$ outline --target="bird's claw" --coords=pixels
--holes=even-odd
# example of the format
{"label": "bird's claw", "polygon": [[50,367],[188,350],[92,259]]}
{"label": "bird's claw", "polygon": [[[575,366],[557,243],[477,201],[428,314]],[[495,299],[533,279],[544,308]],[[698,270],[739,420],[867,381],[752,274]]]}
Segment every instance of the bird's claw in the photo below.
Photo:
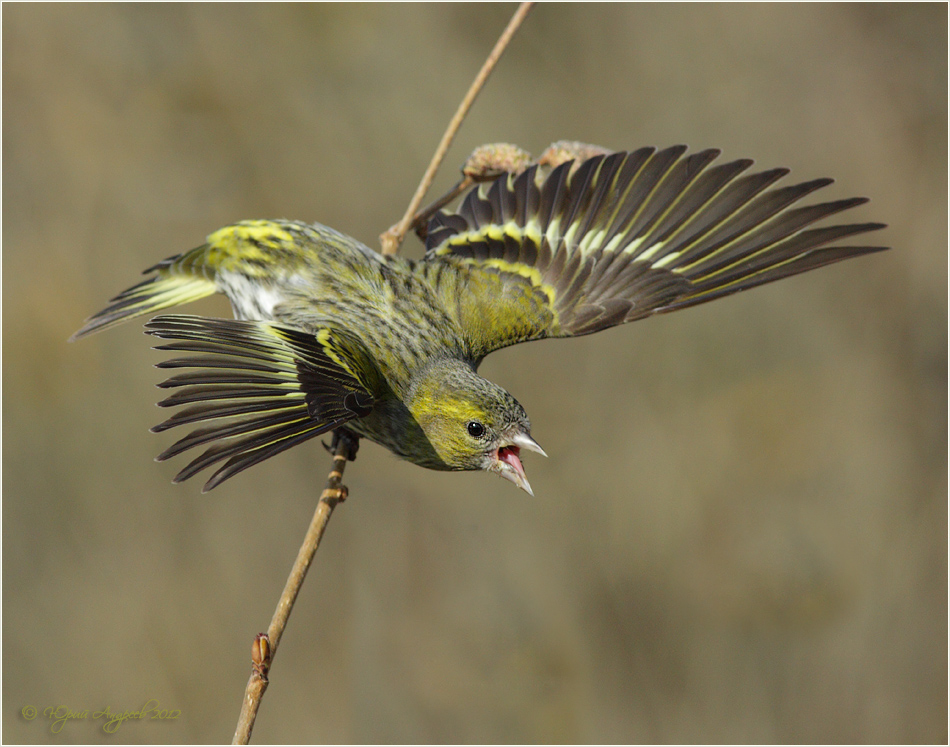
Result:
{"label": "bird's claw", "polygon": [[326,441],[321,441],[324,448],[331,454],[335,454],[342,441],[346,441],[347,460],[351,461],[355,461],[359,446],[359,436],[344,427],[341,427],[334,430],[331,442],[328,445]]}

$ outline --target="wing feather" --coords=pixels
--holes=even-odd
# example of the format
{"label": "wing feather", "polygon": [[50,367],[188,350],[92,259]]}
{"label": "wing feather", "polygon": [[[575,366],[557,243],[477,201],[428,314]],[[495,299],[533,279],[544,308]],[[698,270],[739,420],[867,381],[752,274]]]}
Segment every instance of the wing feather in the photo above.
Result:
{"label": "wing feather", "polygon": [[374,401],[359,355],[338,332],[322,329],[313,334],[266,322],[240,321],[171,315],[154,318],[145,327],[149,334],[174,341],[156,347],[160,350],[199,354],[159,362],[158,367],[168,369],[193,369],[171,376],[159,387],[176,390],[158,404],[163,407],[184,407],[151,430],[159,432],[183,425],[204,423],[157,456],[159,462],[205,444],[208,448],[179,472],[174,481],[180,482],[224,460],[203,488],[206,492],[233,475],[296,444],[329,431],[372,412]]}
{"label": "wing feather", "polygon": [[578,165],[566,161],[547,173],[537,164],[516,175],[504,174],[488,185],[478,185],[467,194],[456,212],[440,211],[430,223],[425,264],[453,268],[445,293],[461,294],[467,282],[493,291],[458,305],[460,327],[470,331],[470,343],[477,358],[503,346],[533,339],[587,334],[621,323],[693,305],[845,259],[882,250],[874,246],[828,246],[831,241],[884,228],[883,224],[869,222],[811,228],[813,224],[868,201],[860,197],[798,207],[801,199],[833,182],[826,178],[784,187],[772,186],[789,172],[784,167],[746,175],[753,162],[747,158],[713,166],[720,151],[711,149],[687,155],[685,145],[658,150],[651,148],[595,156]]}

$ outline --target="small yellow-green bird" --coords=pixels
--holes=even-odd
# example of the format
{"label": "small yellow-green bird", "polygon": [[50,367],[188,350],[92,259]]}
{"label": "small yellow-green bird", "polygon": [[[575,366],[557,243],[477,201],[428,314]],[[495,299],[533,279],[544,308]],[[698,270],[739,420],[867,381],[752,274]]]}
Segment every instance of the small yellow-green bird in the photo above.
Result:
{"label": "small yellow-green bird", "polygon": [[215,465],[205,492],[241,471],[303,441],[339,428],[381,444],[402,458],[429,469],[492,471],[531,493],[520,457],[522,448],[545,454],[532,437],[527,413],[511,394],[476,373],[487,354],[513,344],[546,338],[580,336],[655,314],[688,307],[884,247],[828,245],[848,237],[885,227],[877,222],[811,227],[817,221],[867,201],[864,197],[797,207],[800,199],[833,181],[821,179],[782,188],[772,185],[789,172],[787,168],[747,174],[751,159],[712,166],[720,151],[706,150],[687,155],[685,146],[605,154],[547,169],[537,164],[471,188],[456,212],[438,211],[429,223],[423,260],[383,255],[323,225],[280,220],[243,221],[210,234],[205,245],[163,261],[146,271],[151,277],[117,296],[108,307],[88,320],[72,339],[139,316],[219,292],[230,298],[236,320],[165,314],[146,323],[147,333],[171,341],[157,349],[193,354],[158,363],[161,368],[194,369],[174,376],[159,386],[177,390],[159,405],[183,407],[153,431],[194,424],[199,426],[160,455],[160,461],[199,446],[207,448],[175,477],[176,483]]}

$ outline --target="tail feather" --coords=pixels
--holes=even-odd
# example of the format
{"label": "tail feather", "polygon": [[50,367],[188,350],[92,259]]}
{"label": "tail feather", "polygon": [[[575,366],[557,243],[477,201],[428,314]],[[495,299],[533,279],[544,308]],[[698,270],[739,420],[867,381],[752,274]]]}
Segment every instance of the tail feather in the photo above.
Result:
{"label": "tail feather", "polygon": [[[113,298],[108,307],[88,319],[83,327],[71,337],[72,341],[133,318],[190,302],[218,292],[227,294],[239,316],[249,317],[248,309],[256,309],[255,292],[276,278],[296,272],[318,257],[324,246],[348,249],[360,245],[325,227],[289,221],[248,220],[222,228],[207,237],[207,243],[184,253],[165,259],[146,270],[144,274],[153,276]],[[246,280],[237,286],[240,291],[221,283],[222,273]]]}
{"label": "tail feather", "polygon": [[217,292],[214,282],[202,276],[171,274],[167,267],[176,257],[150,268],[147,272],[158,271],[157,275],[130,288],[111,299],[109,306],[86,320],[85,325],[68,339],[73,341],[95,332],[117,325],[131,318],[148,314],[203,298]]}

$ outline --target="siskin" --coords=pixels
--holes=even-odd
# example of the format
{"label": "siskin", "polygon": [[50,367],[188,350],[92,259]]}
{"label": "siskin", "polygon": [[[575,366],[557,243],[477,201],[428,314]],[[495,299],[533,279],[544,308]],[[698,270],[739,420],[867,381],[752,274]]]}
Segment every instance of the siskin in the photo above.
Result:
{"label": "siskin", "polygon": [[219,292],[230,298],[236,320],[165,314],[146,323],[147,333],[169,341],[157,349],[192,354],[161,362],[159,368],[188,369],[159,385],[175,391],[158,405],[182,407],[152,431],[199,424],[157,458],[161,461],[197,447],[208,447],[175,476],[176,483],[215,466],[205,491],[245,469],[303,441],[339,428],[369,439],[419,466],[442,470],[483,470],[498,474],[531,493],[519,453],[524,449],[545,454],[531,436],[528,416],[512,394],[476,374],[481,360],[495,350],[530,340],[584,335],[659,313],[681,309],[848,258],[878,251],[883,247],[827,245],[884,226],[874,222],[810,228],[817,221],[868,201],[862,197],[797,207],[804,196],[831,183],[829,178],[773,189],[787,168],[747,174],[751,159],[712,166],[717,149],[687,155],[685,146],[598,155],[547,169],[537,164],[470,189],[456,212],[440,211],[430,220],[423,260],[381,255],[355,240],[322,225],[280,220],[243,221],[212,233],[203,246],[163,261],[146,271],[151,277],[117,296],[72,337],[77,338],[123,321]]}

